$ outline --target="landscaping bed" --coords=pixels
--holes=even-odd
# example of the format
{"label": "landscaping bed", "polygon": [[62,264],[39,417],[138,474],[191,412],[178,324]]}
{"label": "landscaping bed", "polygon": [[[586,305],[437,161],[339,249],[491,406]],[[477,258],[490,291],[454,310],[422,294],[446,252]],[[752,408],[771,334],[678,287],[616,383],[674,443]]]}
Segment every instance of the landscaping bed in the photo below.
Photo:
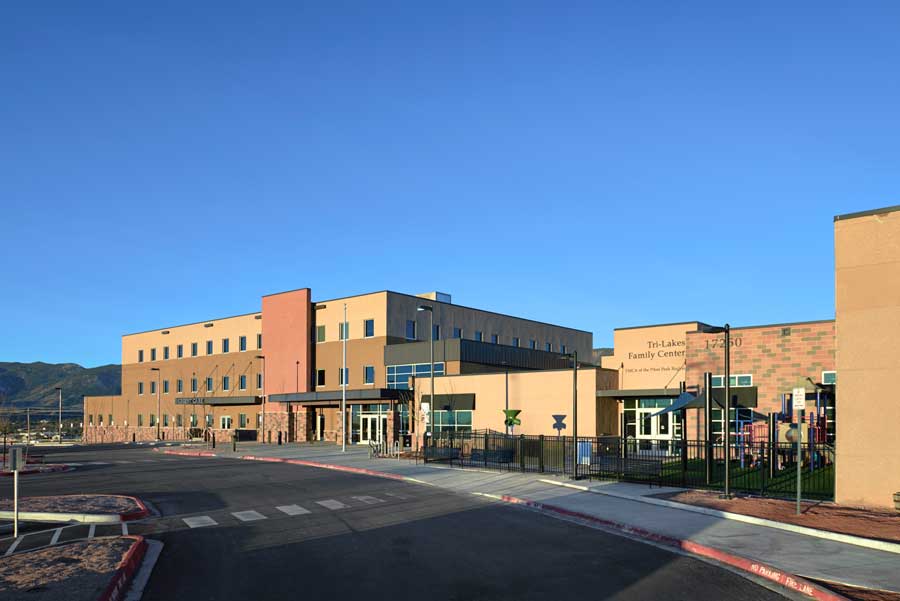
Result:
{"label": "landscaping bed", "polygon": [[900,514],[886,510],[846,507],[823,502],[802,502],[801,507],[801,515],[796,515],[796,503],[789,500],[743,496],[730,499],[721,499],[718,492],[690,490],[681,492],[660,494],[653,496],[671,501],[725,511],[822,530],[891,542],[900,543]]}
{"label": "landscaping bed", "polygon": [[13,555],[0,559],[0,601],[9,601],[27,598],[42,601],[94,601],[99,598],[109,584],[123,558],[135,542],[134,538],[110,537],[92,539]]}
{"label": "landscaping bed", "polygon": [[[142,510],[142,508],[133,497],[114,495],[57,495],[59,496],[27,497],[19,498],[19,512],[77,513],[108,514],[125,514]],[[12,499],[0,499],[0,511],[11,511],[13,507]]]}

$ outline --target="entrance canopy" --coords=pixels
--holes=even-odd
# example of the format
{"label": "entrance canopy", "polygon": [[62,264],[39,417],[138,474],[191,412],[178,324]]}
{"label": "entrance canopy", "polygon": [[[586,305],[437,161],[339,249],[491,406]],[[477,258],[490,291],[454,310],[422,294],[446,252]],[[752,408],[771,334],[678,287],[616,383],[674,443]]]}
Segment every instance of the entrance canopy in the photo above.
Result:
{"label": "entrance canopy", "polygon": [[[703,409],[705,405],[705,400],[702,394],[696,396],[685,391],[668,407],[657,412],[650,417],[653,417],[686,409]],[[734,407],[749,408],[757,406],[756,387],[749,387],[739,390],[744,394],[737,394],[735,389],[731,389]],[[724,409],[725,405],[719,397],[724,394],[724,388],[714,388],[712,396],[712,401],[715,408]],[[765,415],[751,410],[752,420],[758,421],[767,419]]]}

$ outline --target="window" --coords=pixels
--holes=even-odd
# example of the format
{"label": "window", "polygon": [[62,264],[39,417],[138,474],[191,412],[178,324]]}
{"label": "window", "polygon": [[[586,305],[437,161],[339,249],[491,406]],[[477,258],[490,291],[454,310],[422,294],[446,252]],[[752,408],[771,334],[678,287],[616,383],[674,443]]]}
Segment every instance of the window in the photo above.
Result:
{"label": "window", "polygon": [[530,339],[532,340],[529,340],[529,348],[533,350],[537,349],[536,348],[536,342],[534,339]]}
{"label": "window", "polygon": [[[753,385],[752,374],[736,374],[730,376],[730,387],[749,387]],[[716,388],[720,388],[724,387],[724,376],[720,375],[714,375],[712,378],[712,387]]]}
{"label": "window", "polygon": [[483,332],[478,330],[476,330],[474,334],[474,335],[473,339],[480,342],[483,341]]}
{"label": "window", "polygon": [[434,429],[437,431],[471,431],[472,427],[472,410],[466,410],[448,411],[446,410],[437,410],[433,412],[434,418]]}
{"label": "window", "polygon": [[836,384],[836,371],[823,371],[821,380],[823,384],[832,385]]}
{"label": "window", "polygon": [[197,426],[197,415],[193,412],[190,417],[190,427],[192,428],[196,428]]}
{"label": "window", "polygon": [[339,324],[339,340],[344,340],[349,339],[349,323],[344,322]]}
{"label": "window", "polygon": [[176,347],[176,358],[183,358],[184,354],[183,353],[183,344],[178,344]]}
{"label": "window", "polygon": [[151,381],[150,384],[150,393],[155,395],[157,387],[156,385],[156,381]]}
{"label": "window", "polygon": [[364,384],[374,384],[375,374],[375,370],[374,366],[364,366]]}
{"label": "window", "polygon": [[374,323],[374,319],[366,319],[364,322],[364,337],[369,338],[374,337],[375,333],[374,332],[375,328]]}
{"label": "window", "polygon": [[138,382],[138,393],[139,395],[143,395],[144,393],[144,389],[143,382]]}
{"label": "window", "polygon": [[195,358],[198,354],[198,343],[196,342],[192,342],[191,345],[191,356]]}
{"label": "window", "polygon": [[110,414],[108,416],[108,424],[112,426],[113,424],[114,426],[113,416],[114,415]]}
{"label": "window", "polygon": [[227,338],[223,338],[221,343],[222,353],[228,353],[230,350],[230,340]]}
{"label": "window", "polygon": [[162,389],[163,394],[168,394],[169,392],[169,382],[168,380],[164,380],[162,381],[163,391]]}
{"label": "window", "polygon": [[263,334],[259,333],[257,335],[257,349],[262,349],[262,335]]}
{"label": "window", "polygon": [[326,370],[322,369],[317,370],[316,383],[317,386],[325,386],[326,378],[325,371]]}
{"label": "window", "polygon": [[176,414],[176,427],[183,427],[183,418],[181,414]]}
{"label": "window", "polygon": [[98,414],[97,416],[98,420],[98,426],[102,426],[103,424],[103,416],[102,414]]}
{"label": "window", "polygon": [[545,344],[545,351],[550,352],[552,352],[552,343],[549,342]]}
{"label": "window", "polygon": [[246,336],[240,336],[239,339],[239,351],[243,351],[242,352],[247,350],[247,341]]}
{"label": "window", "polygon": [[232,418],[229,416],[220,416],[220,429],[230,429],[232,425]]}
{"label": "window", "polygon": [[222,390],[227,392],[230,388],[230,380],[229,376],[223,376],[222,379]]}
{"label": "window", "polygon": [[521,346],[520,345],[520,339],[517,337],[513,337],[512,340],[512,346],[517,347]]}
{"label": "window", "polygon": [[157,421],[157,417],[156,415],[151,413],[150,416],[150,421],[149,425],[152,427],[156,425]]}
{"label": "window", "polygon": [[262,389],[263,387],[263,375],[261,372],[257,374],[257,389]]}
{"label": "window", "polygon": [[183,393],[183,380],[181,379],[177,379],[176,382],[176,393]]}
{"label": "window", "polygon": [[440,324],[433,324],[432,327],[432,340],[433,340],[437,341],[441,339]]}
{"label": "window", "polygon": [[163,350],[163,359],[165,360],[169,360],[170,356],[169,347],[164,345]]}
{"label": "window", "polygon": [[325,325],[318,325],[316,328],[316,342],[321,343],[325,342],[326,338],[326,329]]}
{"label": "window", "polygon": [[349,384],[349,368],[339,369],[339,385]]}
{"label": "window", "polygon": [[92,426],[93,426],[93,416],[94,415],[90,414],[88,416],[88,424]]}
{"label": "window", "polygon": [[206,390],[209,394],[213,392],[213,378],[211,377],[207,377],[206,380]]}
{"label": "window", "polygon": [[240,375],[239,378],[239,389],[242,390],[246,390],[246,375]]}
{"label": "window", "polygon": [[[387,366],[386,371],[388,388],[403,390],[408,390],[409,378],[416,375],[417,378],[430,377],[431,369],[430,363],[423,363],[421,364],[393,365]],[[444,362],[435,362],[435,376],[444,376]]]}
{"label": "window", "polygon": [[498,344],[499,340],[499,338],[498,334],[492,334],[491,337],[491,343],[494,344]]}
{"label": "window", "polygon": [[212,355],[213,353],[213,341],[209,339],[206,343],[206,354],[208,355]]}
{"label": "window", "polygon": [[138,350],[138,362],[143,362],[144,360],[144,351],[142,350]]}
{"label": "window", "polygon": [[458,339],[462,338],[462,329],[460,328],[454,327],[453,330],[453,337],[454,339]]}
{"label": "window", "polygon": [[150,354],[150,358],[151,362],[154,361],[156,361],[156,349],[154,348],[152,348]]}
{"label": "window", "polygon": [[413,320],[406,320],[406,340],[416,340],[416,322]]}
{"label": "window", "polygon": [[197,393],[198,391],[198,381],[195,377],[191,379],[191,392],[193,393]]}
{"label": "window", "polygon": [[562,344],[560,346],[560,353],[565,354],[566,354],[566,345]]}
{"label": "window", "polygon": [[239,416],[239,427],[242,428],[246,428],[247,424],[247,415],[244,413],[240,413]]}
{"label": "window", "polygon": [[211,414],[206,414],[205,417],[205,424],[208,428],[212,427],[213,423],[213,415]]}
{"label": "window", "polygon": [[167,414],[163,414],[163,425],[164,427],[168,427],[169,425],[169,415]]}
{"label": "window", "polygon": [[143,414],[139,414],[141,413],[137,414],[137,425],[140,427],[144,426],[143,425]]}

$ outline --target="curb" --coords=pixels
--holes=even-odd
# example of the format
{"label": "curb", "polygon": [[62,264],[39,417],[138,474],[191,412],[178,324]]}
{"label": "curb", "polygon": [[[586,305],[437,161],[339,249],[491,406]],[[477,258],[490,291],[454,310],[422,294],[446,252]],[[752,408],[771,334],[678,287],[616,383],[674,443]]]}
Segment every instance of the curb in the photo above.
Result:
{"label": "curb", "polygon": [[[63,522],[74,522],[98,524],[104,524],[117,523],[142,519],[150,515],[150,511],[142,501],[136,497],[124,495],[106,495],[131,499],[140,507],[136,510],[123,513],[83,513],[61,512],[35,512],[19,511],[19,520],[26,521],[58,523]],[[14,511],[3,509],[0,513],[0,519],[14,519]]]}
{"label": "curb", "polygon": [[895,554],[900,554],[900,544],[857,536],[833,532],[776,521],[758,517],[691,505],[661,499],[627,495],[548,479],[541,479],[540,482],[581,491],[632,501],[682,510],[740,522],[752,524],[828,540]]}
{"label": "curb", "polygon": [[551,505],[507,495],[481,495],[500,500],[506,503],[527,507],[546,514],[573,519],[615,530],[628,535],[719,562],[732,568],[770,581],[788,589],[819,601],[849,601],[845,597],[804,579],[762,563],[691,541],[660,535],[644,529]]}
{"label": "curb", "polygon": [[185,456],[204,457],[219,457],[216,453],[209,451],[181,451],[168,449],[164,449],[160,447],[154,447],[153,452],[160,452],[164,454],[168,454]]}
{"label": "curb", "polygon": [[114,574],[111,580],[102,594],[98,597],[98,601],[117,601],[123,597],[142,561],[147,549],[147,543],[143,536],[126,536],[125,538],[130,538],[135,540],[118,565]]}

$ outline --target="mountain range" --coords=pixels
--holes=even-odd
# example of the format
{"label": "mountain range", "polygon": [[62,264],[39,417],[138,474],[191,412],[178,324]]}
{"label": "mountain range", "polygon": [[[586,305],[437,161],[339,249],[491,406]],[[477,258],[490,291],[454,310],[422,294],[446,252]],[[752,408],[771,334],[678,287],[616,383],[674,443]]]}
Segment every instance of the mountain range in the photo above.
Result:
{"label": "mountain range", "polygon": [[113,395],[120,394],[121,386],[121,366],[113,364],[90,368],[86,368],[74,363],[52,364],[40,362],[30,363],[0,362],[0,408],[56,408],[58,403],[56,387],[62,387],[63,409],[81,410],[83,403],[83,395]]}

